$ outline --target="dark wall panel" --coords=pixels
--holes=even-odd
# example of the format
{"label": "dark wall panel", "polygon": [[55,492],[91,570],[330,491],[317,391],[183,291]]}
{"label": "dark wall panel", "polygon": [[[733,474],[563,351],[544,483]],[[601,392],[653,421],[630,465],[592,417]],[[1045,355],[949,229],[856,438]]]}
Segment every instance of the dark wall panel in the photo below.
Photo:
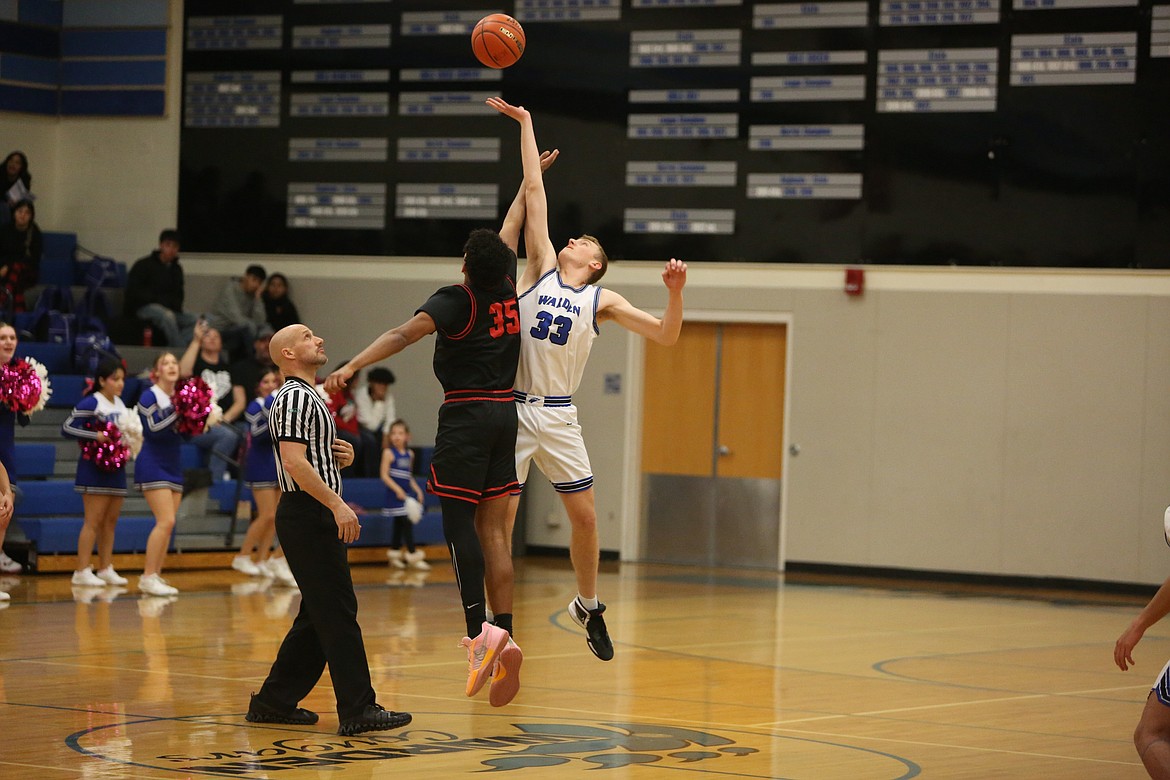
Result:
{"label": "dark wall panel", "polygon": [[[528,49],[517,66],[489,73],[472,58],[467,32],[484,7],[479,2],[403,0],[359,3],[187,0],[185,30],[171,38],[185,47],[180,214],[186,249],[201,251],[452,256],[473,226],[498,225],[520,179],[517,125],[480,106],[485,95],[498,94],[533,111],[540,146],[561,149],[562,159],[546,178],[554,243],[586,231],[598,235],[615,258],[1088,267],[1170,267],[1170,56],[1164,55],[1168,7],[1143,0],[1123,7],[1031,9],[1024,2],[936,2],[956,23],[918,25],[913,2],[695,4],[633,1],[563,3],[555,13],[534,2],[508,3],[527,31]],[[860,126],[862,146],[806,144],[780,150],[758,149],[752,138],[777,126],[812,128],[807,134]],[[659,123],[643,138],[632,127],[638,115]],[[574,11],[579,19],[554,22],[540,18]],[[470,156],[465,139],[490,146]],[[777,5],[792,9],[799,19],[774,14]],[[994,21],[968,24],[972,10]],[[964,110],[982,98],[992,102],[979,110]]]}

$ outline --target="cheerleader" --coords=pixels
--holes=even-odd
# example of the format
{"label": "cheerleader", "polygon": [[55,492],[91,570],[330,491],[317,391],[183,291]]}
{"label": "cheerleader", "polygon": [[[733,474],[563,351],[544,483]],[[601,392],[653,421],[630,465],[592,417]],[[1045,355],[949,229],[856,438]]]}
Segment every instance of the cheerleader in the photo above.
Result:
{"label": "cheerleader", "polygon": [[[271,577],[286,585],[295,586],[295,581],[282,554],[269,556],[275,536],[275,515],[280,493],[276,469],[275,456],[269,424],[269,414],[274,398],[273,392],[280,384],[280,374],[275,370],[269,370],[263,374],[256,389],[258,396],[246,407],[245,418],[249,427],[249,441],[244,464],[245,484],[251,491],[256,507],[256,515],[245,536],[240,553],[233,559],[232,568],[245,574]],[[252,550],[257,550],[259,561],[253,561]]]}
{"label": "cheerleader", "polygon": [[[77,568],[72,577],[73,586],[125,586],[128,582],[113,569],[111,562],[116,524],[127,492],[125,463],[114,470],[105,470],[92,460],[83,457],[78,460],[75,490],[83,495],[84,523],[78,538]],[[120,396],[125,385],[125,372],[120,362],[107,358],[98,365],[91,390],[79,402],[62,426],[63,435],[83,441],[108,443],[111,439],[104,429],[107,422],[119,422],[129,414]],[[95,542],[97,546],[99,568],[95,573],[91,560]]]}
{"label": "cheerleader", "polygon": [[[393,422],[384,438],[384,446],[380,467],[380,479],[387,487],[387,502],[382,514],[391,518],[394,524],[391,545],[387,553],[391,565],[396,568],[410,568],[425,571],[431,568],[425,559],[425,553],[415,549],[412,526],[421,516],[422,492],[413,476],[413,453],[409,448],[409,428],[403,420],[399,419]],[[407,503],[412,500],[417,503],[408,511]],[[405,554],[399,547],[406,546]]]}
{"label": "cheerleader", "polygon": [[[18,415],[7,403],[0,402],[0,464],[9,476],[10,483],[15,479],[15,431]],[[13,364],[16,359],[15,354],[19,341],[15,327],[10,324],[0,321],[0,364]],[[22,565],[9,557],[0,548],[0,573],[18,573],[22,571]],[[3,542],[12,512],[10,511],[5,518],[0,512],[0,543]],[[14,484],[10,484],[9,500],[15,502]],[[22,424],[28,423],[26,417]],[[0,202],[0,210],[4,206]],[[6,600],[0,596],[0,601]]]}
{"label": "cheerleader", "polygon": [[177,428],[178,414],[171,401],[179,378],[179,362],[173,353],[165,352],[156,357],[151,376],[154,385],[141,394],[137,407],[143,430],[143,444],[135,464],[135,487],[142,491],[154,516],[155,524],[148,538],[143,573],[138,582],[139,591],[149,595],[168,596],[177,594],[178,590],[164,581],[161,573],[174,527],[182,493],[182,471],[180,465],[180,449],[183,439]]}

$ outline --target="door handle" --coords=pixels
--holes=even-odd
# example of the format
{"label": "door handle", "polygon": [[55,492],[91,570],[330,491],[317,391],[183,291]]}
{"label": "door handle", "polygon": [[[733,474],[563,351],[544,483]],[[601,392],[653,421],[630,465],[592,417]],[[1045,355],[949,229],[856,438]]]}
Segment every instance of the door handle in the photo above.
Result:
{"label": "door handle", "polygon": [[718,456],[722,457],[726,457],[732,454],[731,450],[728,446],[724,445],[720,445],[716,451]]}

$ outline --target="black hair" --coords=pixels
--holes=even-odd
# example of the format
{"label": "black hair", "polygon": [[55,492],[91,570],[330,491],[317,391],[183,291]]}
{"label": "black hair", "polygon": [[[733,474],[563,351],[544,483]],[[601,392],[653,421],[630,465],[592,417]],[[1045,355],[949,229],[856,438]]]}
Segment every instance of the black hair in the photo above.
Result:
{"label": "black hair", "polygon": [[9,160],[16,156],[21,162],[21,171],[17,176],[23,183],[27,189],[31,189],[31,175],[29,171],[28,157],[21,151],[13,151],[6,156],[4,164],[5,169]]}
{"label": "black hair", "polygon": [[159,244],[169,241],[172,241],[178,244],[181,244],[181,235],[177,229],[169,228],[161,231],[159,235]]}
{"label": "black hair", "polygon": [[497,287],[504,279],[515,257],[511,249],[507,247],[495,231],[481,228],[471,232],[464,246],[464,256],[466,272],[473,286],[483,289],[491,289]]}
{"label": "black hair", "polygon": [[388,385],[394,384],[396,380],[393,372],[389,369],[382,367],[376,367],[369,370],[367,377],[367,383],[380,383]]}
{"label": "black hair", "polygon": [[252,276],[263,282],[267,277],[267,274],[264,268],[256,263],[252,265],[249,265],[245,271],[245,275]]}
{"label": "black hair", "polygon": [[[275,272],[267,276],[267,281],[270,282],[275,279],[280,279],[284,284],[286,288],[286,298],[287,296],[287,290],[289,286],[287,277],[283,273]],[[263,293],[265,298],[269,298],[268,287],[266,286]]]}
{"label": "black hair", "polygon": [[116,371],[121,370],[125,373],[125,369],[121,361],[110,357],[107,357],[100,360],[95,370],[92,385],[86,393],[87,395],[99,392],[104,382],[102,381],[112,376]]}
{"label": "black hair", "polygon": [[32,200],[26,199],[22,199],[12,204],[10,208],[12,214],[15,214],[17,210],[24,207],[28,207],[30,211],[30,217],[34,219],[36,211]]}

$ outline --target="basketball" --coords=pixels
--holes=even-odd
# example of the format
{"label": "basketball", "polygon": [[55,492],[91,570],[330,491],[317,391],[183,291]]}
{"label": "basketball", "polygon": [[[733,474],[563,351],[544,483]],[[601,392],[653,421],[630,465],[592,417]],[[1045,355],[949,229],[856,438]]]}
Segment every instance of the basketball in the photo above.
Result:
{"label": "basketball", "polygon": [[513,17],[501,13],[495,13],[484,17],[475,24],[472,34],[472,49],[477,59],[485,66],[496,69],[506,68],[516,63],[524,53],[526,37],[522,27]]}

